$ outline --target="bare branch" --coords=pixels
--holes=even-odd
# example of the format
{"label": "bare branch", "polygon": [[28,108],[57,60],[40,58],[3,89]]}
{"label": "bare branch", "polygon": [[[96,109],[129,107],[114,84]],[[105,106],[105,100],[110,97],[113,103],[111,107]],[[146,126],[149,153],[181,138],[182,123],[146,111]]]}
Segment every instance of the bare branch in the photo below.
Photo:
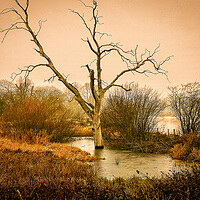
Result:
{"label": "bare branch", "polygon": [[90,87],[94,100],[97,101],[98,97],[97,93],[95,89],[95,87],[94,80],[95,82],[94,74],[94,70],[89,67],[89,65],[86,65],[81,67],[86,67],[89,73],[90,77]]}
{"label": "bare branch", "polygon": [[93,9],[93,7],[91,6],[86,5],[82,0],[79,0],[85,7]]}
{"label": "bare branch", "polygon": [[[116,51],[121,58],[123,62],[125,62],[127,66],[127,69],[122,71],[122,72],[115,77],[108,86],[104,88],[104,92],[108,91],[107,90],[117,84],[114,83],[120,78],[120,77],[126,73],[131,72],[133,73],[134,72],[147,75],[147,74],[151,73],[152,74],[164,74],[167,78],[168,80],[167,71],[161,68],[164,63],[168,61],[169,61],[172,56],[167,57],[166,59],[158,63],[157,62],[153,57],[159,50],[160,45],[157,47],[155,49],[152,54],[149,50],[145,49],[145,52],[140,56],[141,60],[138,60],[137,54],[137,50],[138,46],[136,46],[134,54],[133,51],[125,51],[117,46],[112,44],[108,44],[106,45],[102,45],[102,47],[114,46],[113,47],[113,48],[103,50],[102,52],[107,52]],[[147,63],[151,63],[155,71],[147,70],[140,70],[141,67]],[[134,57],[136,59],[134,60],[133,60],[124,55],[128,54]],[[143,57],[147,54],[148,54],[146,58]]]}
{"label": "bare branch", "polygon": [[159,49],[160,47],[160,43],[155,49],[153,53],[151,55],[150,51],[146,50],[149,52],[149,56],[147,58],[149,59],[153,57],[156,53],[160,51]]}
{"label": "bare branch", "polygon": [[0,14],[1,15],[7,14],[13,12],[18,15],[20,19],[24,22],[25,22],[25,19],[23,17],[16,9],[12,8],[7,8],[3,10]]}
{"label": "bare branch", "polygon": [[54,73],[51,77],[44,81],[46,82],[50,82],[50,83],[54,82],[54,81],[57,76],[56,76]]}
{"label": "bare branch", "polygon": [[27,4],[25,9],[27,12],[29,5],[29,0],[27,0]]}
{"label": "bare branch", "polygon": [[3,35],[2,43],[3,43],[6,37],[10,31],[15,30],[23,30],[27,31],[29,30],[24,27],[18,26],[16,25],[21,24],[22,24],[23,26],[24,22],[15,22],[17,23],[11,24],[11,26],[9,28],[1,30],[0,33],[4,33],[5,31],[4,37]]}
{"label": "bare branch", "polygon": [[70,9],[69,9],[72,13],[77,14],[81,19],[86,28],[89,32],[92,37],[92,32],[90,28],[86,22],[83,15],[82,17],[81,14],[78,12],[74,10]]}
{"label": "bare branch", "polygon": [[95,48],[93,48],[91,43],[90,42],[88,38],[87,41],[87,42],[89,46],[93,53],[96,53],[94,54],[98,55],[98,52],[93,49]]}
{"label": "bare branch", "polygon": [[40,32],[42,28],[42,24],[46,22],[48,20],[41,21],[43,20],[39,20],[38,24],[39,26],[39,28],[36,34],[35,34],[37,37]]}
{"label": "bare branch", "polygon": [[87,65],[91,66],[95,61],[97,61],[95,58],[94,60],[90,62],[91,63]]}
{"label": "bare branch", "polygon": [[15,1],[20,8],[21,8],[23,12],[27,15],[27,11],[29,6],[29,0],[26,1],[26,7],[25,8],[17,1],[19,0],[15,0]]}
{"label": "bare branch", "polygon": [[3,10],[0,14],[0,15],[9,14],[7,13],[12,13],[12,12],[18,15],[20,17],[18,18],[22,20],[13,24],[11,24],[11,26],[9,28],[5,29],[1,29],[1,31],[0,32],[3,33],[5,32],[4,36],[2,40],[2,44],[3,43],[6,37],[10,31],[15,30],[23,30],[27,31],[29,30],[25,28],[27,27],[20,26],[20,27],[16,25],[23,24],[21,25],[25,25],[25,19],[23,17],[16,9],[12,8],[7,8]]}
{"label": "bare branch", "polygon": [[128,88],[128,89],[123,86],[123,85],[114,84],[111,86],[115,87],[119,87],[126,91],[126,92],[131,91],[131,88]]}
{"label": "bare branch", "polygon": [[11,75],[11,79],[14,80],[15,80],[16,77],[24,73],[25,73],[25,78],[28,77],[31,72],[36,68],[41,66],[48,67],[48,64],[38,64],[36,65],[31,65],[27,66],[23,69],[20,69],[19,67],[20,72],[18,73],[12,73]]}
{"label": "bare branch", "polygon": [[106,33],[97,32],[95,33],[100,35],[100,39],[102,39],[103,36],[107,36],[109,37],[113,36],[107,33]]}
{"label": "bare branch", "polygon": [[[18,1],[19,0],[15,0],[15,1],[20,8],[21,8],[24,13],[25,11],[25,10],[22,6]],[[27,4],[28,2],[28,0],[27,0]]]}

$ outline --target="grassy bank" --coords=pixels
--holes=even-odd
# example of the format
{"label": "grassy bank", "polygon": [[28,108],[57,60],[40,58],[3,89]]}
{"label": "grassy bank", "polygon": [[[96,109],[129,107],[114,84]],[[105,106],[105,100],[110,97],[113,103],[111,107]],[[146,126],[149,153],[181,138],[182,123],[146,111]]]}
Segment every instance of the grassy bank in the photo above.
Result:
{"label": "grassy bank", "polygon": [[94,160],[94,158],[77,148],[59,144],[54,144],[50,143],[47,145],[33,144],[31,145],[26,143],[14,142],[8,139],[0,138],[0,199],[64,199],[147,199],[198,199],[199,195],[200,179],[200,172],[199,167],[195,166],[191,171],[187,170],[177,173],[173,172],[169,174],[165,175],[161,178],[147,178],[131,177],[128,179],[117,178],[113,180],[109,180],[105,178],[96,177],[92,164],[87,163]]}
{"label": "grassy bank", "polygon": [[107,142],[110,147],[118,149],[124,149],[131,150],[135,152],[150,153],[169,153],[171,148],[173,148],[174,145],[177,144],[179,136],[171,135],[167,136],[169,135],[154,133],[153,134],[149,134],[149,136],[147,140],[134,141],[132,142],[131,143],[124,138],[116,136],[110,136],[106,137]]}
{"label": "grassy bank", "polygon": [[170,135],[155,133],[150,133],[148,139],[146,140],[134,141],[131,143],[126,140],[126,138],[121,137],[118,135],[107,135],[106,139],[107,145],[108,145],[113,148],[118,149],[122,149],[131,150],[135,152],[150,153],[169,153],[173,159],[184,160],[184,161],[195,162],[200,162],[200,135],[196,132],[192,132],[188,134],[178,135]]}

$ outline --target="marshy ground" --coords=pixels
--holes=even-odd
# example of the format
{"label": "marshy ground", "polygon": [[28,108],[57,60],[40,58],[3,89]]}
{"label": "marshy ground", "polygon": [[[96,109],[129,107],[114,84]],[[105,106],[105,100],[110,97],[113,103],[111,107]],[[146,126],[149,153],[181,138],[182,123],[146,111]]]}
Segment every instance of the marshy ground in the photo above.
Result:
{"label": "marshy ground", "polygon": [[186,170],[179,172],[172,172],[163,176],[162,178],[147,178],[131,177],[127,179],[117,178],[111,180],[96,176],[93,167],[92,162],[95,158],[82,151],[78,148],[55,143],[42,144],[31,144],[13,141],[0,137],[0,199],[198,199],[200,196],[199,190],[200,184],[200,173],[199,166],[195,165],[191,170]]}

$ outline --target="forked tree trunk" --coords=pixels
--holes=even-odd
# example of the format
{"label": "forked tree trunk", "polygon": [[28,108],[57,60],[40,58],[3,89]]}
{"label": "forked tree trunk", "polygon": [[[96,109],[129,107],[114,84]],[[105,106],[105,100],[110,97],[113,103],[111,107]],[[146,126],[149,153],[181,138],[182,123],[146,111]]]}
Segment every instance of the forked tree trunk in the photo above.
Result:
{"label": "forked tree trunk", "polygon": [[92,121],[93,128],[94,134],[94,139],[95,149],[102,149],[104,148],[102,135],[101,128],[100,115],[100,111],[101,103],[99,102],[97,103],[96,103],[94,111],[94,115]]}

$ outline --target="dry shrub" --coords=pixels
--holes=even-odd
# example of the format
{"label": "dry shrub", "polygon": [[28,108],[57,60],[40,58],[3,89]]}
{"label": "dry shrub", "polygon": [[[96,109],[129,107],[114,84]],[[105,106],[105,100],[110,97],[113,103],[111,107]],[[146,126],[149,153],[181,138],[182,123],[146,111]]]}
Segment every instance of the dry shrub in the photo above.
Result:
{"label": "dry shrub", "polygon": [[[30,139],[30,143],[31,142],[39,140],[51,139],[51,141],[62,141],[66,138],[74,134],[73,127],[73,123],[69,119],[70,112],[67,112],[67,109],[61,105],[57,108],[59,110],[54,111],[52,106],[49,102],[45,101],[39,101],[38,99],[31,96],[32,97],[27,97],[22,100],[19,104],[9,104],[5,110],[2,115],[2,123],[4,134],[17,138],[24,139],[27,143],[27,139]],[[40,136],[43,138],[39,139],[39,137]]]}
{"label": "dry shrub", "polygon": [[0,160],[4,161],[0,163],[0,199],[19,199],[19,192],[23,200],[24,199],[63,199],[68,196],[68,191],[71,195],[78,190],[78,184],[83,184],[86,177],[90,178],[92,175],[92,171],[90,166],[86,164],[80,163],[73,160],[66,160],[63,156],[62,158],[54,155],[50,152],[45,153],[23,152],[19,150],[13,151],[5,150],[0,152]]}
{"label": "dry shrub", "polygon": [[105,106],[103,108],[101,116],[101,122],[103,128],[109,128],[113,130],[113,132],[117,132],[123,137],[130,143],[137,142],[143,140],[147,140],[149,133],[152,133],[157,123],[157,118],[159,114],[163,111],[166,106],[165,101],[160,98],[160,94],[150,88],[145,87],[141,89],[137,84],[133,84],[130,91],[128,92],[119,89],[112,92],[106,100]]}
{"label": "dry shrub", "polygon": [[193,148],[193,149],[190,155],[189,154],[189,159],[200,162],[200,150],[195,148]]}
{"label": "dry shrub", "polygon": [[152,200],[163,199],[167,200],[176,199],[198,199],[199,191],[200,175],[199,166],[194,166],[189,170],[185,170],[178,172],[172,172],[168,174],[164,174],[162,178],[155,178],[130,177],[129,179],[117,178],[111,180],[96,176],[92,165],[88,164],[89,158],[92,162],[92,157],[78,148],[72,147],[62,144],[50,143],[46,146],[37,144],[29,145],[31,144],[12,142],[10,139],[0,138],[0,199],[74,199],[138,199],[147,199]]}
{"label": "dry shrub", "polygon": [[169,153],[171,148],[177,143],[178,139],[179,136],[170,135],[170,136],[164,134],[154,133],[148,135],[148,139],[146,141],[140,140],[142,141],[136,141],[131,143],[124,138],[120,136],[117,132],[113,132],[108,129],[104,130],[104,137],[106,134],[106,142],[107,140],[109,146],[113,148],[120,149],[130,149],[135,152],[152,153]]}
{"label": "dry shrub", "polygon": [[199,146],[200,148],[199,142],[200,144],[199,137],[199,136],[197,132],[193,133],[192,132],[189,134],[182,134],[184,135],[179,138],[179,143],[174,146],[170,151],[171,153],[169,154],[173,157],[171,158],[182,160],[187,160],[200,161],[200,151]]}
{"label": "dry shrub", "polygon": [[151,199],[167,199],[165,200],[172,199],[179,199],[183,200],[194,199],[199,199],[200,193],[199,194],[200,178],[200,170],[199,165],[195,165],[189,169],[185,169],[180,171],[181,172],[172,171],[171,173],[165,174],[164,173],[163,177],[164,178],[158,179],[153,183],[153,191],[151,191],[155,194],[157,193],[154,198],[148,198]]}
{"label": "dry shrub", "polygon": [[184,144],[177,144],[169,151],[171,151],[171,155],[173,159],[185,159],[187,154],[188,154],[188,150],[189,150],[186,145],[187,144],[182,145]]}

